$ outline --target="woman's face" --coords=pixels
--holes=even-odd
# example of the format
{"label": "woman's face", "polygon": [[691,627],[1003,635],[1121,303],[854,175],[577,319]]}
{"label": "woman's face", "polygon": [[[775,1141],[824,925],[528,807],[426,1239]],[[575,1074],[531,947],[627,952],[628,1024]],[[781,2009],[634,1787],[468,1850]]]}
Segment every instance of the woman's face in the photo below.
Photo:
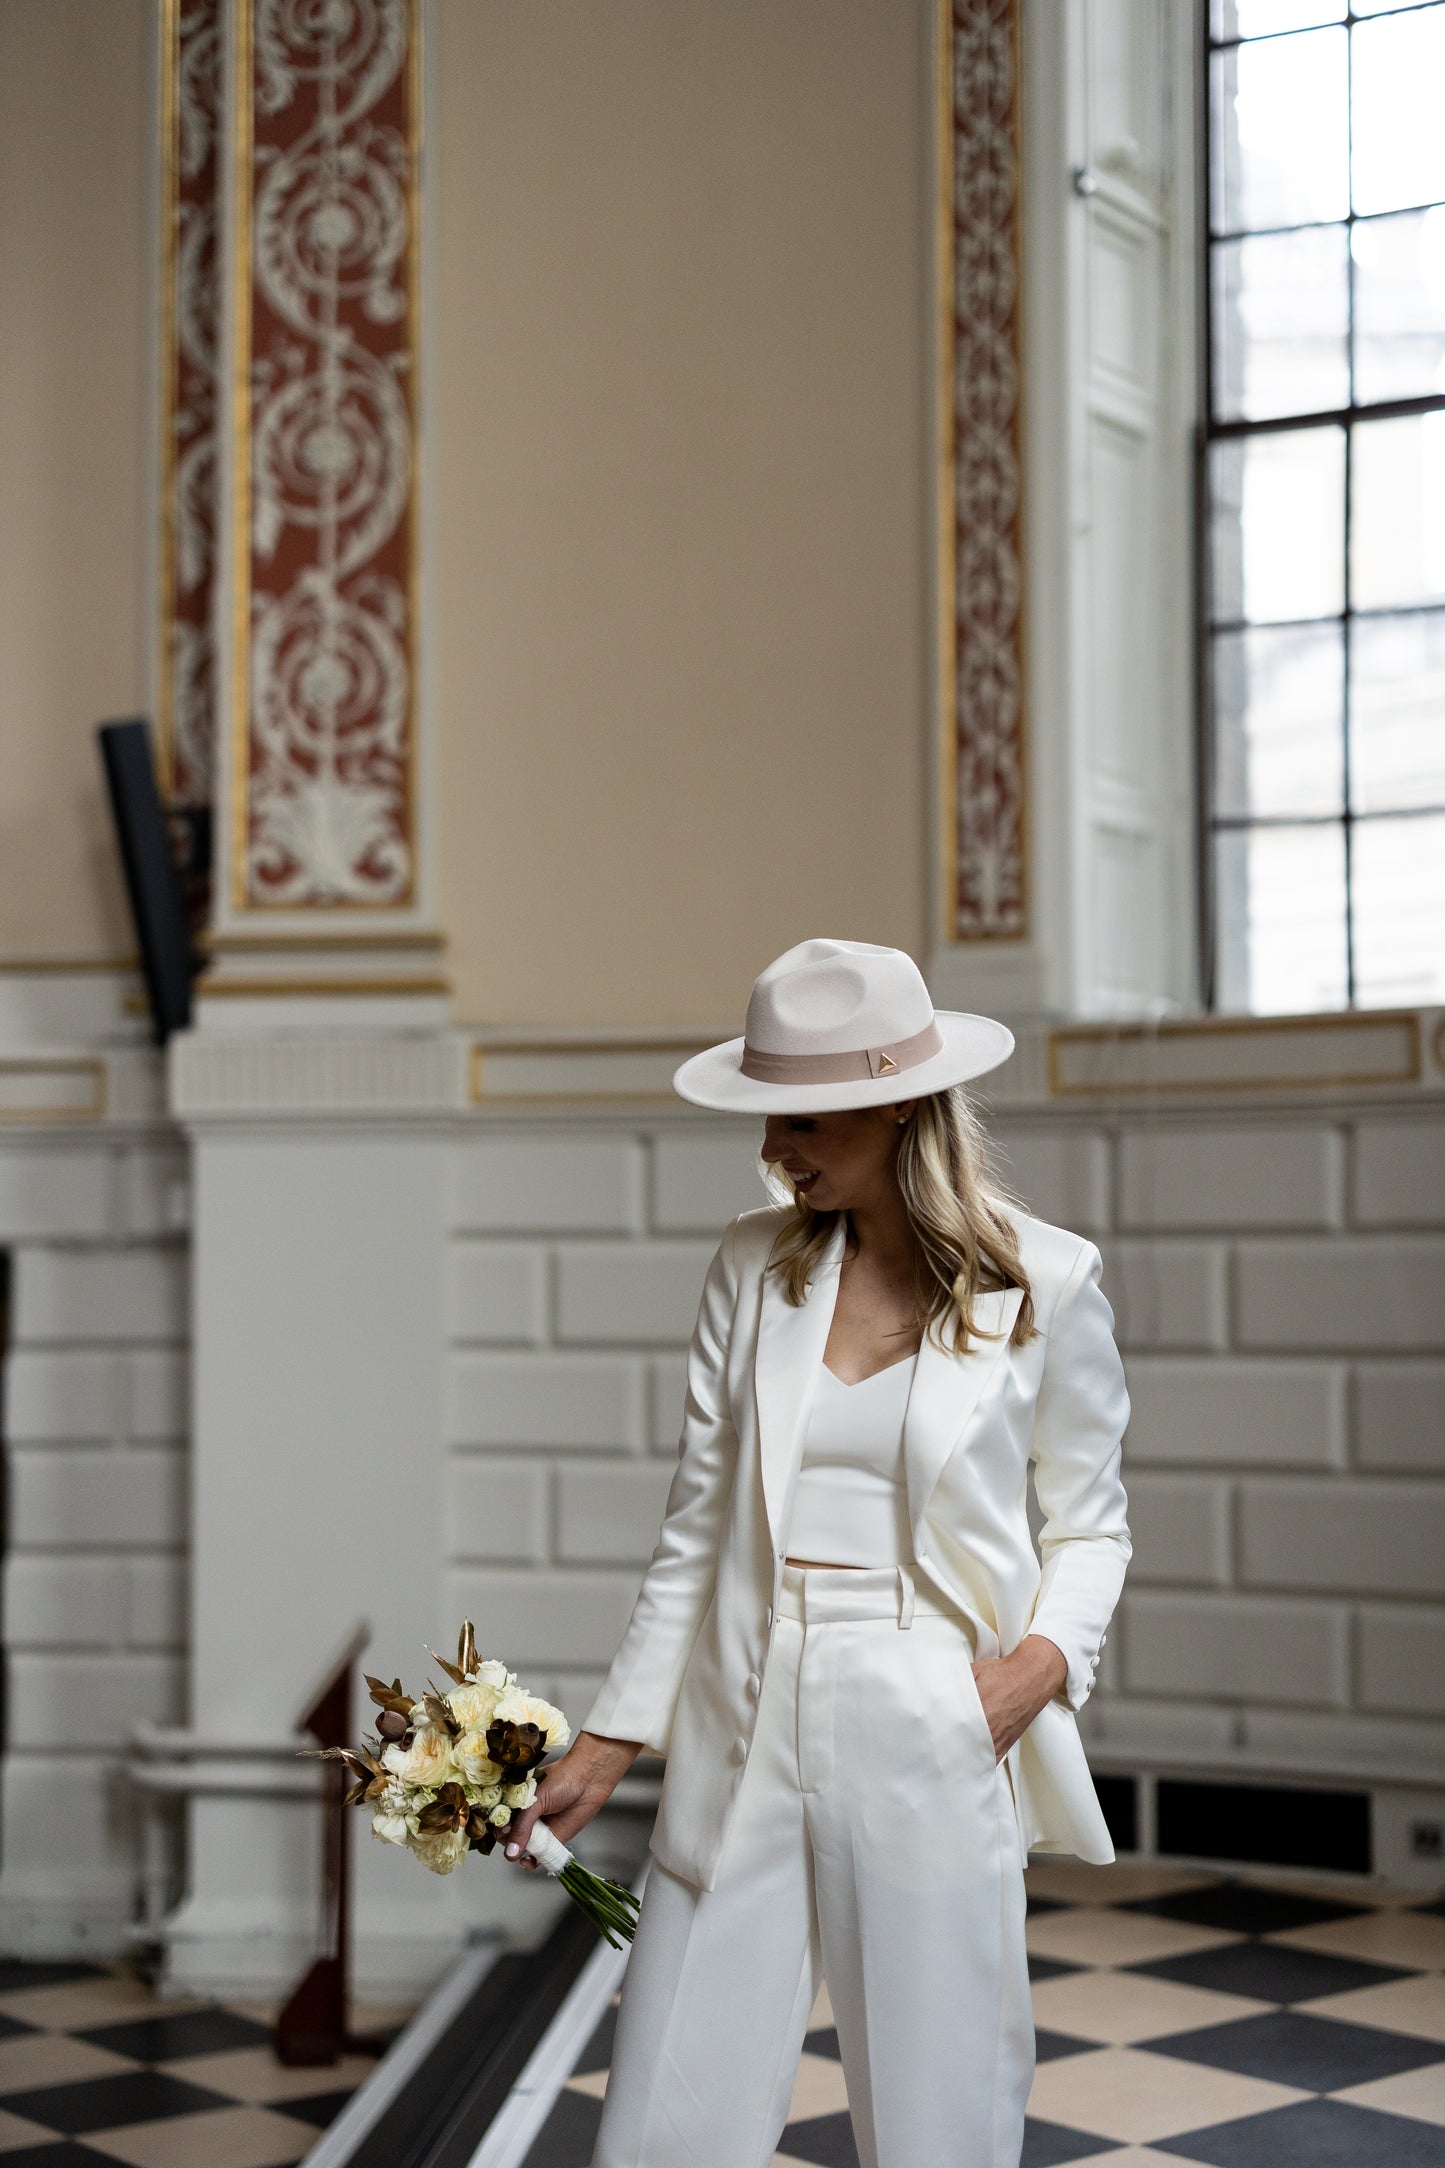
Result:
{"label": "woman's face", "polygon": [[895,1104],[806,1115],[769,1115],[760,1154],[792,1180],[797,1191],[816,1211],[850,1210],[878,1203],[896,1188],[896,1159],[903,1121],[917,1102],[909,1100]]}

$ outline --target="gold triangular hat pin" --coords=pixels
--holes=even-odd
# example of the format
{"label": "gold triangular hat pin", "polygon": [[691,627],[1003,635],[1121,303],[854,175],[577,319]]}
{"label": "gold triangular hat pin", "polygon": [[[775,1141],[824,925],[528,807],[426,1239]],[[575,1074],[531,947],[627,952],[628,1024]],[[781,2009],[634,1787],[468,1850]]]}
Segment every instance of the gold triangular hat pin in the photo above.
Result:
{"label": "gold triangular hat pin", "polygon": [[897,1064],[886,1052],[882,1052],[880,1056],[878,1074],[897,1073]]}

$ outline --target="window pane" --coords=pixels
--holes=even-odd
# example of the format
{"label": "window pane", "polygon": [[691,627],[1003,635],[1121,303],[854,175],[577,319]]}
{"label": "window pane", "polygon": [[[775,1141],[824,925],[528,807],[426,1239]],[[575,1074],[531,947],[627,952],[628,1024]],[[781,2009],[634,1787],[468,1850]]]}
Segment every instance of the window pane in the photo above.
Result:
{"label": "window pane", "polygon": [[1348,210],[1348,145],[1346,31],[1330,28],[1227,49],[1212,56],[1211,214],[1215,231],[1226,232],[1340,219]]}
{"label": "window pane", "polygon": [[1363,1005],[1436,1003],[1445,998],[1445,816],[1420,816],[1356,823],[1352,841],[1352,876],[1357,1000]]}
{"label": "window pane", "polygon": [[1343,632],[1338,625],[1231,633],[1216,636],[1213,658],[1214,764],[1214,811],[1224,817],[1338,814],[1343,806]]}
{"label": "window pane", "polygon": [[1353,432],[1351,519],[1351,595],[1354,608],[1384,608],[1445,599],[1445,411],[1359,422]]}
{"label": "window pane", "polygon": [[1445,8],[1436,6],[1360,24],[1353,31],[1352,185],[1354,209],[1361,213],[1395,209],[1445,199],[1445,133],[1440,124],[1441,87],[1445,76]]}
{"label": "window pane", "polygon": [[1333,426],[1277,432],[1219,442],[1211,448],[1214,615],[1217,621],[1263,622],[1320,617],[1339,612],[1343,605],[1343,558],[1344,431]]}
{"label": "window pane", "polygon": [[1344,407],[1349,402],[1347,228],[1339,225],[1219,243],[1213,250],[1213,332],[1215,347],[1215,410],[1219,419],[1258,419]]}
{"label": "window pane", "polygon": [[[1212,0],[1212,36],[1216,39],[1240,37],[1249,38],[1343,20],[1345,11],[1343,0]],[[1357,7],[1356,13],[1368,12]]]}
{"label": "window pane", "polygon": [[1346,1002],[1345,893],[1343,828],[1333,823],[1301,828],[1259,827],[1216,832],[1215,849],[1218,1007],[1254,1013],[1281,1013],[1340,1008]]}
{"label": "window pane", "polygon": [[1370,16],[1405,8],[1433,4],[1433,0],[1356,0],[1352,10],[1354,16]]}
{"label": "window pane", "polygon": [[1445,613],[1422,613],[1403,617],[1361,618],[1353,624],[1351,638],[1351,797],[1353,810],[1365,813],[1391,811],[1413,806],[1445,804]]}
{"label": "window pane", "polygon": [[1355,398],[1360,403],[1445,393],[1445,208],[1437,208],[1362,221],[1353,227],[1355,274]]}

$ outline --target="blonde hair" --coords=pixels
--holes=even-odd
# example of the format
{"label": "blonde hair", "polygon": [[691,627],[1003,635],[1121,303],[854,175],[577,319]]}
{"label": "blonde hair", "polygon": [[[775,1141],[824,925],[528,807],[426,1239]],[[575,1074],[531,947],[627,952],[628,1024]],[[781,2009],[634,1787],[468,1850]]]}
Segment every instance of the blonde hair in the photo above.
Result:
{"label": "blonde hair", "polygon": [[[913,1114],[902,1125],[895,1171],[915,1241],[914,1293],[917,1322],[946,1352],[959,1353],[974,1333],[973,1302],[977,1293],[1020,1286],[1024,1295],[1009,1336],[1014,1345],[1025,1345],[1036,1333],[1030,1284],[1020,1258],[1018,1238],[1010,1213],[1027,1209],[995,1167],[991,1142],[961,1084],[918,1098]],[[785,1176],[759,1157],[764,1183],[774,1203],[792,1205],[794,1215],[775,1238],[766,1269],[782,1273],[788,1301],[800,1304],[842,1212],[813,1210]]]}

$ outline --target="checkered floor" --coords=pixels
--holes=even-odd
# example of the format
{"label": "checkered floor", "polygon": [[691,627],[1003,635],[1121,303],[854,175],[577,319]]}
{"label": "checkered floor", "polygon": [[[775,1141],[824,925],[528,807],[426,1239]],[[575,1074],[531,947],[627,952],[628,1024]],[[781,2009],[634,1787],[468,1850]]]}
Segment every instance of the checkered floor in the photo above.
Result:
{"label": "checkered floor", "polygon": [[[1022,2168],[1089,2160],[1109,2168],[1164,2168],[1193,2161],[1225,2168],[1445,2168],[1445,1903],[1397,1893],[1055,1862],[1031,1867],[1029,1938],[1039,2055]],[[776,2167],[857,2168],[843,2078],[825,1990],[813,2015]],[[606,2014],[527,2158],[526,2168],[588,2168],[606,2080],[615,2007]]]}
{"label": "checkered floor", "polygon": [[[109,2168],[118,2162],[144,2168],[271,2168],[301,2161],[324,2127],[375,2064],[371,2057],[350,2056],[333,2066],[298,2070],[278,2064],[269,2045],[274,2006],[165,1999],[120,1967],[0,1960],[0,2163],[5,2168]],[[352,2013],[357,2029],[392,2032],[410,2012],[365,2010]]]}

